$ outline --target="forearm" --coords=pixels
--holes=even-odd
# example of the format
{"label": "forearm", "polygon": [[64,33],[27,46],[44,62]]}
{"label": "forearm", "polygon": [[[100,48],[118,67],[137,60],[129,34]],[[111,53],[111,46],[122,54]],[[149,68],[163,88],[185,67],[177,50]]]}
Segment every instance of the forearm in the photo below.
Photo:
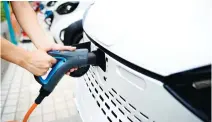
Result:
{"label": "forearm", "polygon": [[13,63],[14,63],[23,67],[25,67],[26,62],[26,58],[27,59],[29,54],[28,51],[27,51],[20,47],[14,45],[7,40],[1,37],[0,39],[1,43],[1,53],[0,51],[1,58]]}
{"label": "forearm", "polygon": [[41,49],[45,49],[47,45],[50,45],[54,43],[50,41],[49,40],[49,39],[42,28],[38,22],[37,17],[34,11],[28,2],[26,1],[22,2],[16,1],[14,2],[10,2],[12,3],[12,7],[16,16],[17,19],[19,23],[23,29],[28,35],[37,48]]}

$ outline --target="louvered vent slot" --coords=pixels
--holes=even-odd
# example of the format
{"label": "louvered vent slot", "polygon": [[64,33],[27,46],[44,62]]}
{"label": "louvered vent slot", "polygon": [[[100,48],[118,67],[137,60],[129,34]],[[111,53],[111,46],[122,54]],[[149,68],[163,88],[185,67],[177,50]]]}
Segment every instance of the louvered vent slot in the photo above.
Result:
{"label": "louvered vent slot", "polygon": [[[102,85],[101,87],[96,77],[95,72],[92,70],[94,69],[92,66],[83,78],[88,89],[91,94],[92,98],[95,100],[97,105],[105,116],[107,118],[108,122],[125,122],[126,119],[127,121],[128,122],[141,122],[148,121],[149,118],[135,107],[133,104],[128,102],[127,98],[126,98],[120,94],[113,88],[109,89],[111,90],[106,89],[106,91]],[[105,76],[105,82],[107,78]],[[123,121],[123,117],[125,118]]]}

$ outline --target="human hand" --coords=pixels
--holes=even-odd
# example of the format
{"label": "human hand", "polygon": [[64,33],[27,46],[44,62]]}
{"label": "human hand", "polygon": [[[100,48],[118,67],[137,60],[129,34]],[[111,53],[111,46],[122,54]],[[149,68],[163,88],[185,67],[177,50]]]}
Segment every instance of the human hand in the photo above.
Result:
{"label": "human hand", "polygon": [[28,53],[27,57],[24,62],[26,63],[23,64],[24,68],[25,68],[33,74],[37,76],[41,76],[47,73],[47,72],[52,66],[54,64],[57,62],[56,59],[47,54],[45,51],[41,50],[36,50]]}
{"label": "human hand", "polygon": [[[68,46],[67,46],[56,44],[55,43],[51,45],[44,48],[43,50],[47,52],[53,50],[65,51],[66,50],[72,51],[76,50],[76,47]],[[71,69],[65,74],[70,75],[70,73],[76,70],[77,70],[77,68],[73,68]]]}

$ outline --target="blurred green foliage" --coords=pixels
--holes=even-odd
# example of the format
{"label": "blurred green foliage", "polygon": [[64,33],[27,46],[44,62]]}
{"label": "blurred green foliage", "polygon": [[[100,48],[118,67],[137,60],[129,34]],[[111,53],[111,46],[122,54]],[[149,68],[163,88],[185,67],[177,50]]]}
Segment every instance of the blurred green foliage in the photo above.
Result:
{"label": "blurred green foliage", "polygon": [[1,22],[5,21],[6,19],[4,8],[3,6],[4,6],[2,1],[0,2],[1,6],[1,14],[0,12],[1,16]]}

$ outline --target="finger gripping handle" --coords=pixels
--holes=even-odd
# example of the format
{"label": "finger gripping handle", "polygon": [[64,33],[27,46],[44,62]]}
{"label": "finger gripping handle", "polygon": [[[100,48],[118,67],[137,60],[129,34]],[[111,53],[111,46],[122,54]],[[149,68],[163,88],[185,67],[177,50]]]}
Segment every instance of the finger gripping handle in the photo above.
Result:
{"label": "finger gripping handle", "polygon": [[34,76],[37,81],[41,84],[44,89],[50,92],[53,91],[53,90],[62,77],[64,76],[66,72],[68,72],[71,68],[75,67],[84,66],[82,65],[87,65],[88,57],[88,50],[86,49],[77,49],[79,50],[71,51],[52,51],[47,53],[57,59],[57,63],[52,67],[52,69],[46,78],[47,79],[44,79],[40,76]]}

